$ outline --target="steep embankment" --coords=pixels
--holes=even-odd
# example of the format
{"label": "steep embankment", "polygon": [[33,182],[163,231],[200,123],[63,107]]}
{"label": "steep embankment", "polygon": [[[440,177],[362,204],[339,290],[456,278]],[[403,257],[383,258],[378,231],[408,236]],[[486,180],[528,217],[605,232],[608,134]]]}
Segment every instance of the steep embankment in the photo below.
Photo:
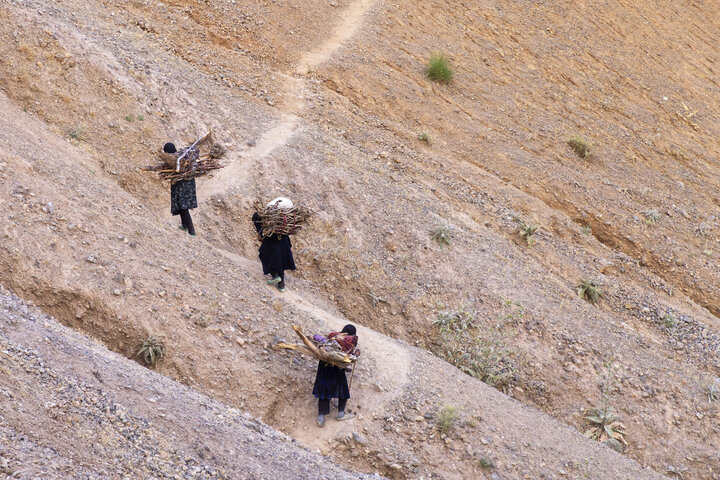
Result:
{"label": "steep embankment", "polygon": [[[467,368],[489,368],[505,392],[582,431],[588,427],[585,410],[600,401],[600,381],[609,376],[611,402],[628,431],[625,454],[663,473],[669,465],[693,478],[714,478],[718,470],[717,404],[705,395],[718,372],[718,323],[706,285],[716,282],[716,220],[712,198],[714,115],[710,107],[690,118],[682,106],[716,94],[712,33],[718,7],[696,2],[695,6],[591,3],[571,8],[503,2],[475,5],[358,1],[286,5],[278,2],[146,3],[5,1],[0,10],[2,76],[2,202],[8,216],[1,241],[0,280],[65,323],[88,333],[124,355],[150,333],[164,336],[169,354],[159,370],[223,402],[246,410],[353,468],[401,477],[463,476],[644,478],[637,465],[497,393],[444,362],[373,332],[370,328],[437,353]],[[348,425],[332,424],[320,431],[313,427],[312,362],[288,359],[266,348],[299,322],[309,329],[338,328],[347,318],[360,324],[365,354],[354,380],[356,420]],[[199,184],[203,204],[195,216],[200,237],[189,239],[168,219],[166,188],[138,169],[164,141],[190,142],[209,126],[230,146],[229,167]],[[252,201],[280,193],[304,200],[319,213],[313,227],[294,243],[301,270],[290,280],[290,294],[279,296],[261,284],[248,218]],[[444,342],[434,321],[465,319],[480,348],[470,360]],[[438,49],[451,54],[457,79],[446,88],[423,78],[424,59]],[[463,406],[458,428],[444,439],[436,433],[437,411],[444,405]],[[577,131],[590,137],[598,151],[586,164],[575,157],[564,141]],[[596,278],[606,295],[595,307],[576,296],[581,278]],[[541,226],[532,249],[518,236],[516,217]],[[433,243],[429,231],[445,225],[453,237],[445,248]],[[687,67],[670,77],[662,73],[682,60]],[[665,44],[662,56],[636,55]],[[660,144],[679,154],[670,163]],[[480,459],[493,460],[493,469],[482,468]],[[416,138],[428,131],[430,145]]]}
{"label": "steep embankment", "polygon": [[343,471],[327,459],[298,446],[295,441],[240,411],[222,404],[108,351],[89,339],[61,325],[2,289],[0,293],[0,401],[0,472],[11,478],[67,479],[72,478],[185,478],[268,479],[288,476],[299,479],[371,478]]}

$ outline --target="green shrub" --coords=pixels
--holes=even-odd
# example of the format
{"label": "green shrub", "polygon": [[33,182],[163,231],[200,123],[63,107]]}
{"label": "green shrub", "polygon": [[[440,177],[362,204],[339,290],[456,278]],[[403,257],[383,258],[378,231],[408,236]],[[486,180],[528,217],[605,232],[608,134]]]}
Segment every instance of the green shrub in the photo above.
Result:
{"label": "green shrub", "polygon": [[677,324],[677,320],[673,314],[671,313],[667,313],[662,319],[663,324],[665,328],[669,329],[673,329],[676,325]]}
{"label": "green shrub", "polygon": [[648,210],[644,212],[643,213],[645,217],[645,222],[649,225],[653,225],[659,221],[660,217],[659,212],[656,210]]}
{"label": "green shrub", "polygon": [[594,150],[593,146],[585,138],[578,136],[576,136],[569,139],[567,143],[580,158],[587,159],[593,154]]}
{"label": "green shrub", "polygon": [[489,469],[494,467],[494,462],[490,459],[483,457],[484,458],[480,458],[478,462],[481,468],[485,469]]}
{"label": "green shrub", "polygon": [[452,81],[454,76],[449,59],[443,54],[439,53],[437,54],[433,54],[428,61],[425,72],[426,76],[431,80],[438,83],[448,84]]}
{"label": "green shrub", "polygon": [[706,392],[709,403],[716,402],[720,402],[720,379],[716,379],[715,383],[709,386],[707,392]]}
{"label": "green shrub", "polygon": [[458,416],[458,408],[454,406],[450,405],[444,405],[438,412],[436,416],[436,426],[440,433],[448,434],[454,429]]}
{"label": "green shrub", "polygon": [[85,138],[84,132],[82,126],[78,125],[76,125],[67,134],[68,138],[78,141],[83,141]]}
{"label": "green shrub", "polygon": [[441,334],[446,334],[456,330],[464,331],[470,328],[477,328],[478,326],[476,320],[477,313],[473,310],[459,309],[461,310],[449,310],[438,313],[438,319],[432,323],[440,329]]}
{"label": "green shrub", "polygon": [[519,225],[519,232],[522,237],[526,240],[528,247],[532,247],[534,245],[535,241],[534,235],[539,227],[535,225],[527,224],[522,220],[518,218],[514,218]]}
{"label": "green shrub", "polygon": [[431,141],[429,134],[425,132],[421,132],[423,133],[418,134],[418,139],[430,145]]}
{"label": "green shrub", "polygon": [[466,330],[462,329],[462,321],[441,325],[441,340],[437,352],[439,356],[465,373],[501,390],[508,386],[518,371],[517,353],[509,347],[504,333],[498,329],[493,327],[484,329],[480,333],[478,328]]}

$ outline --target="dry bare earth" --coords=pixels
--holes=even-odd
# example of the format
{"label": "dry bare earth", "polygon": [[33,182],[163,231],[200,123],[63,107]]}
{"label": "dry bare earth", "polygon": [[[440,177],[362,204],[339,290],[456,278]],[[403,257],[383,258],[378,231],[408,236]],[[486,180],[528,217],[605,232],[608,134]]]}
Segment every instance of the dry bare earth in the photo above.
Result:
{"label": "dry bare earth", "polygon": [[[369,330],[435,349],[437,310],[475,308],[486,327],[505,314],[505,298],[524,306],[524,315],[515,321],[514,349],[530,358],[508,393],[583,431],[583,410],[598,400],[602,362],[614,356],[621,380],[613,400],[630,434],[627,455],[663,473],[668,465],[687,467],[685,478],[718,477],[718,405],[706,402],[705,391],[718,373],[718,324],[711,295],[717,278],[712,155],[716,148],[712,108],[697,115],[698,130],[678,118],[676,110],[717,93],[713,72],[716,5],[675,6],[670,2],[624,5],[595,2],[567,8],[497,2],[491,5],[369,4],[310,2],[302,7],[274,2],[57,3],[4,1],[0,10],[2,77],[2,204],[4,212],[0,281],[68,325],[88,333],[123,355],[150,333],[163,336],[170,348],[160,371],[227,404],[252,412],[310,447],[332,454],[347,467],[402,477],[492,475],[478,464],[486,456],[496,463],[495,474],[510,478],[653,478],[634,463],[490,389],[433,357]],[[313,425],[312,364],[271,353],[266,347],[294,321],[313,329],[339,328],[348,318],[360,324],[366,357],[354,383],[359,419],[318,431]],[[188,142],[209,126],[232,145],[232,166],[199,187],[207,198],[196,217],[201,237],[189,239],[167,218],[166,188],[137,170],[166,139]],[[279,193],[303,199],[319,212],[314,228],[296,244],[301,271],[289,284],[294,293],[281,297],[261,286],[248,219],[251,200]],[[435,50],[449,51],[458,70],[456,83],[438,88],[422,77],[422,62]],[[429,417],[447,402],[464,408],[460,431],[440,440]],[[596,308],[576,297],[575,288],[582,277],[600,278],[607,296]],[[599,146],[588,165],[577,160],[563,142],[578,130]],[[515,213],[542,226],[536,246],[528,250],[516,234]],[[431,243],[429,231],[442,223],[452,226],[456,236],[445,249]],[[663,328],[661,319],[669,310],[680,320],[676,329]],[[655,226],[642,221],[643,210],[662,212]],[[666,73],[682,57],[688,67],[669,78]],[[428,147],[415,137],[428,130],[434,142]],[[676,152],[673,162],[648,142]],[[636,54],[663,46],[662,57]],[[373,306],[369,290],[388,302]]]}
{"label": "dry bare earth", "polygon": [[328,459],[298,446],[294,440],[235,408],[226,406],[107,350],[90,339],[61,325],[54,319],[29,306],[3,289],[0,293],[0,407],[0,472],[11,478],[67,479],[72,478],[207,478],[270,479],[288,476],[299,479],[332,478],[378,478],[344,472]]}

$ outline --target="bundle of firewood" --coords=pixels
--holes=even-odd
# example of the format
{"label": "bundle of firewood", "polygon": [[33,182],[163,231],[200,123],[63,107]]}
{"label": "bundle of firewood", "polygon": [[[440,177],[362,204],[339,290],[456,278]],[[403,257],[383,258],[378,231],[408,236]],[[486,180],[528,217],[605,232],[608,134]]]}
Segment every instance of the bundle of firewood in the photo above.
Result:
{"label": "bundle of firewood", "polygon": [[308,222],[313,213],[308,207],[294,205],[289,208],[281,208],[277,205],[272,204],[268,205],[257,200],[254,205],[255,210],[261,218],[262,232],[262,236],[270,236],[274,234],[285,235],[293,235],[299,232]]}
{"label": "bundle of firewood", "polygon": [[337,343],[332,340],[330,340],[319,343],[314,342],[304,335],[300,326],[292,325],[293,329],[303,342],[303,344],[290,344],[281,342],[274,345],[275,349],[286,349],[296,351],[316,358],[324,362],[343,368],[350,366],[357,361],[357,356],[343,352]]}
{"label": "bundle of firewood", "polygon": [[174,167],[169,167],[165,161],[161,164],[143,167],[141,171],[153,171],[157,172],[161,180],[167,180],[173,183],[180,180],[186,180],[202,176],[210,172],[225,167],[220,163],[218,158],[214,158],[209,154],[198,157],[196,161],[185,162],[181,163],[181,167],[178,172]]}
{"label": "bundle of firewood", "polygon": [[[152,166],[147,166],[141,169],[143,171],[152,171],[157,172],[161,180],[167,180],[173,183],[180,180],[186,180],[202,176],[214,170],[225,167],[219,161],[226,153],[225,147],[220,144],[213,142],[212,130],[188,147],[184,148],[175,153],[159,152],[159,160],[162,162]],[[201,156],[199,148],[203,143],[210,143],[209,151]]]}

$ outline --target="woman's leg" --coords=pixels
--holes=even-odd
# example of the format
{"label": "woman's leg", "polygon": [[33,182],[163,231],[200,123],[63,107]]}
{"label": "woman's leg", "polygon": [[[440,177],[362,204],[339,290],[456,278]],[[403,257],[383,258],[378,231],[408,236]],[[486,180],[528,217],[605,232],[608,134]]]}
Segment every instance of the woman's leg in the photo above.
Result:
{"label": "woman's leg", "polygon": [[318,399],[318,414],[317,423],[319,427],[323,427],[325,423],[325,415],[329,414],[330,410],[330,399]]}
{"label": "woman's leg", "polygon": [[284,277],[284,271],[281,271],[279,275],[280,279],[280,281],[277,286],[278,286],[279,289],[283,289],[285,288]]}
{"label": "woman's leg", "polygon": [[182,226],[187,230],[190,235],[195,235],[195,232],[191,217],[188,209],[183,209],[179,211],[179,213],[181,218]]}
{"label": "woman's leg", "polygon": [[347,399],[339,399],[338,408],[337,419],[340,420],[346,420],[354,418],[355,415],[352,413],[346,413],[345,410],[347,402]]}

